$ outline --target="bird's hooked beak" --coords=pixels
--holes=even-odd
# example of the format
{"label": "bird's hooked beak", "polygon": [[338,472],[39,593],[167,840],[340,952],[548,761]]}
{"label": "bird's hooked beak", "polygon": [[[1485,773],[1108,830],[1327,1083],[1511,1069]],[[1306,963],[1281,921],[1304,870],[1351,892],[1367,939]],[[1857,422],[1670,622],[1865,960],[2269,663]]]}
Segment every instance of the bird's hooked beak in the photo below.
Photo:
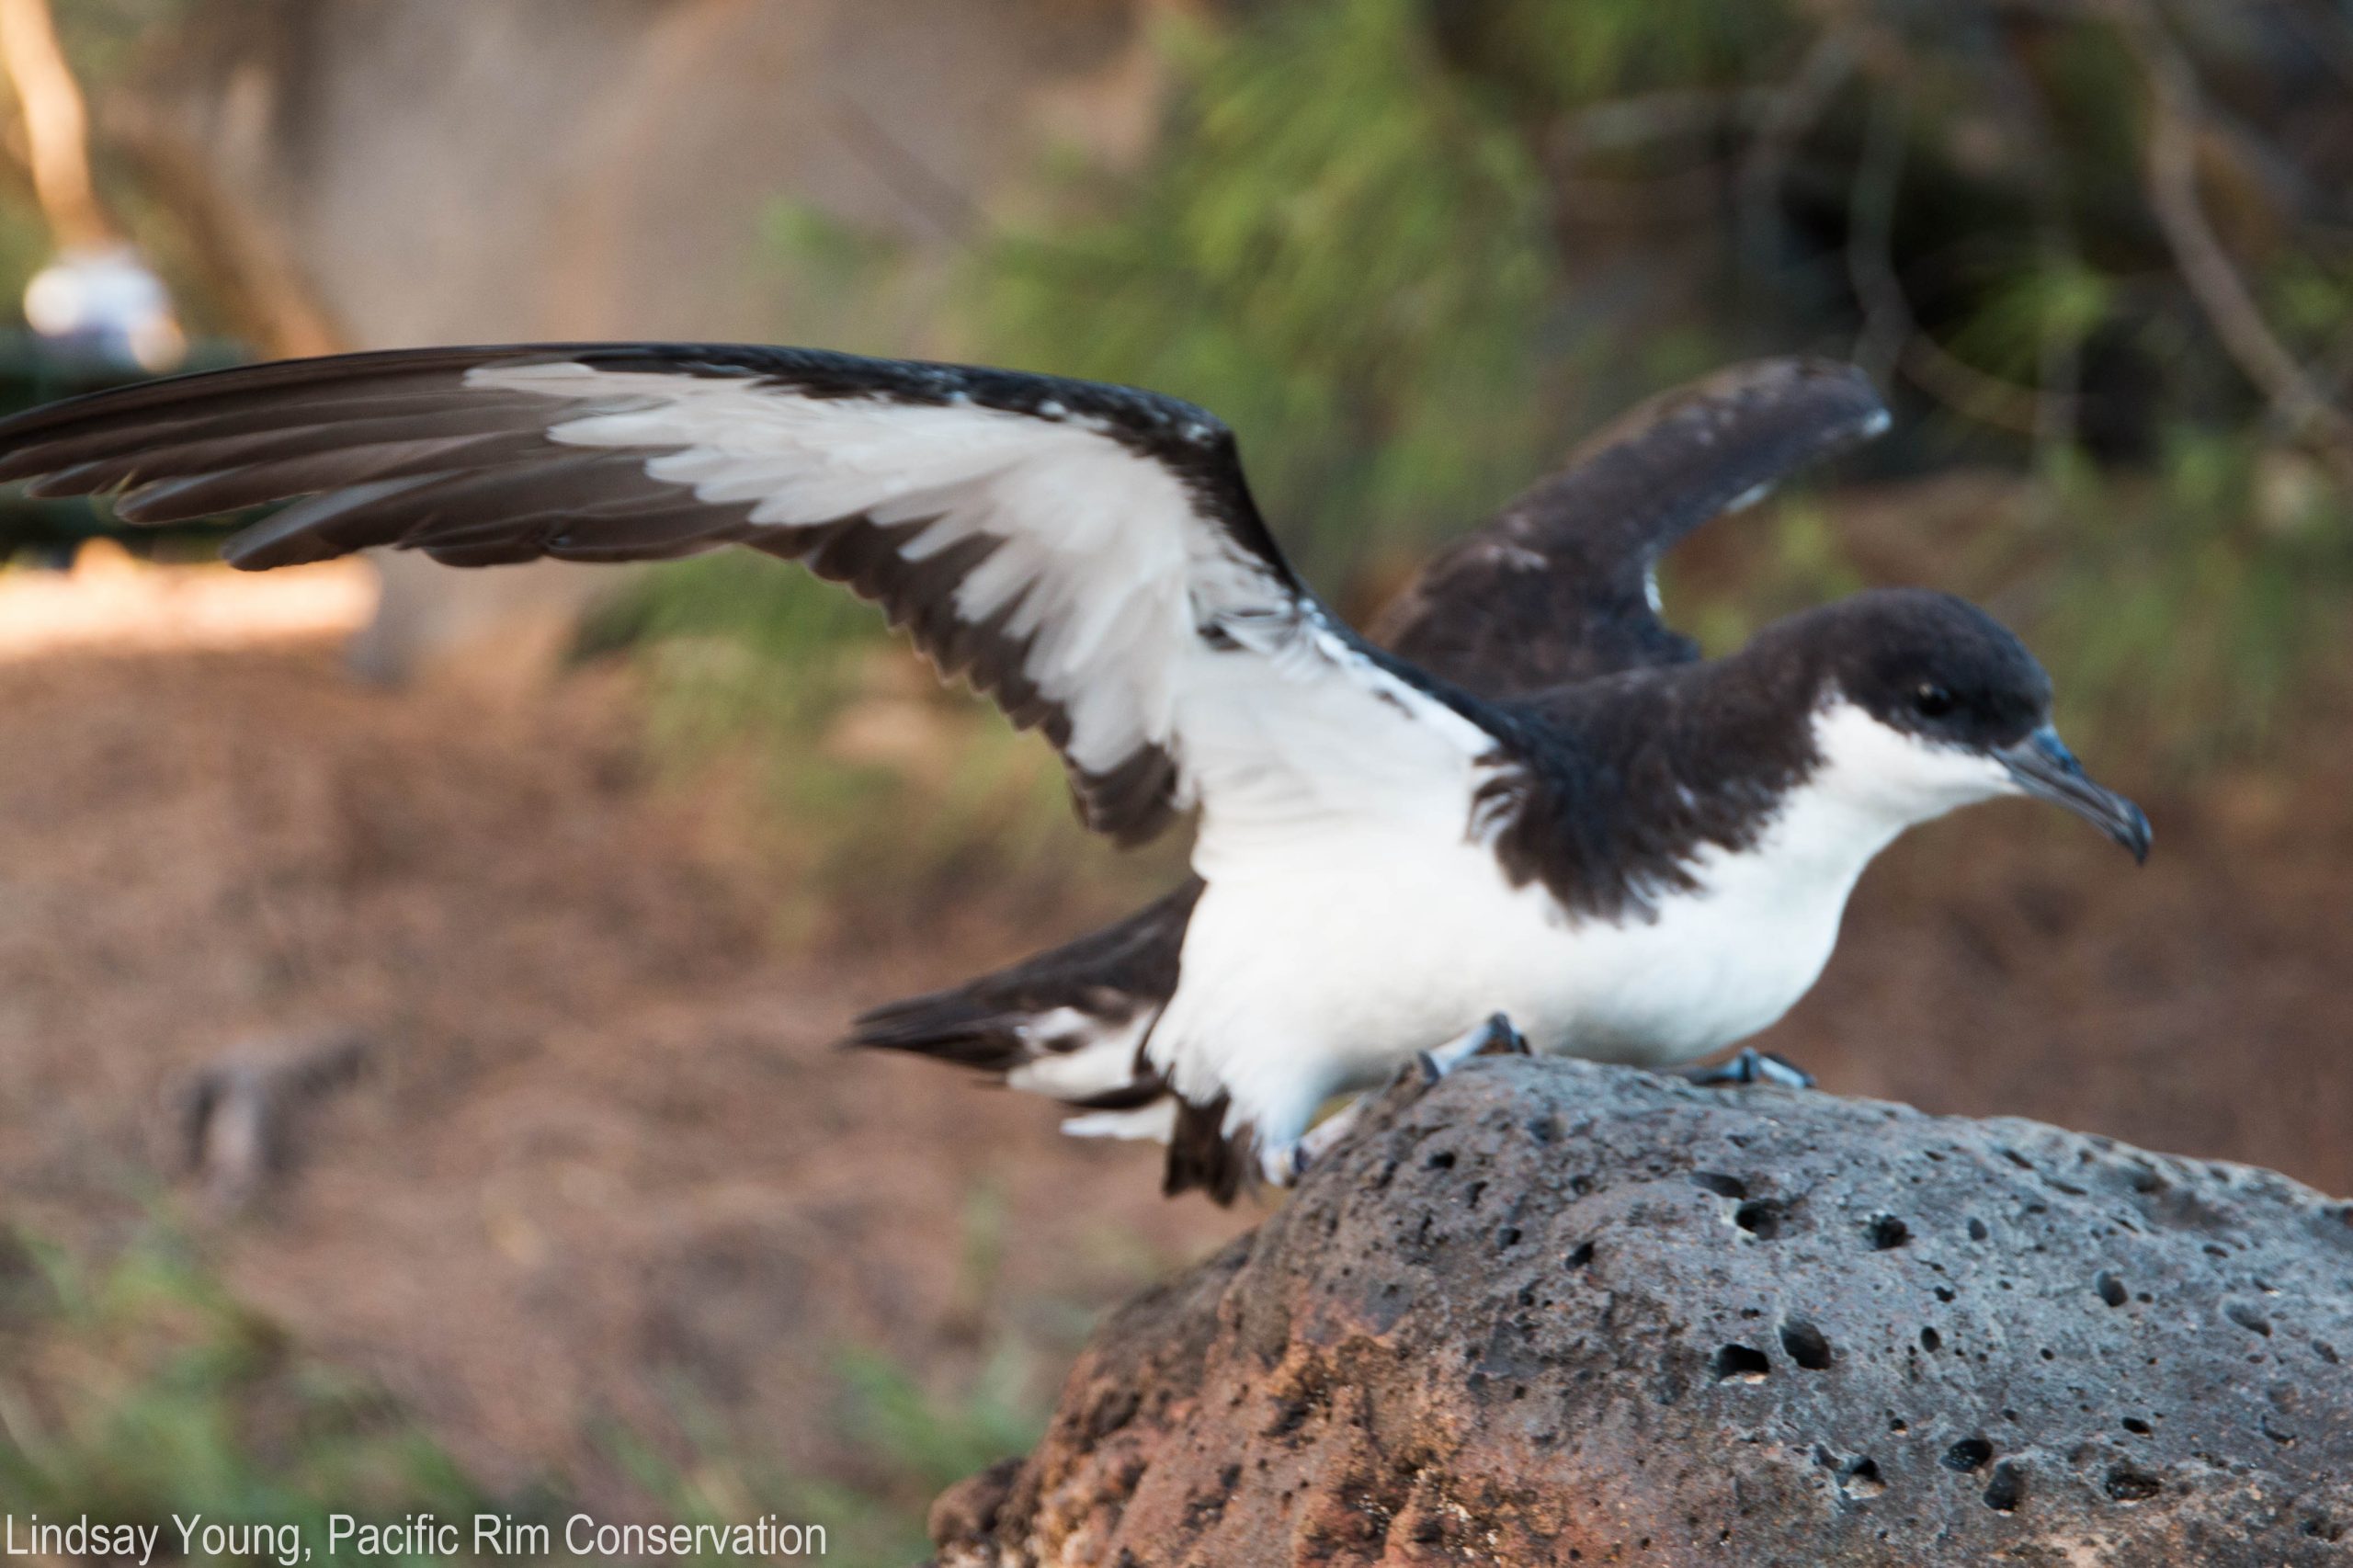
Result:
{"label": "bird's hooked beak", "polygon": [[2052,726],[2044,724],[2019,742],[1994,752],[2024,793],[2059,804],[2088,820],[2133,855],[2137,862],[2145,862],[2152,842],[2152,828],[2144,812],[2132,801],[2092,781]]}

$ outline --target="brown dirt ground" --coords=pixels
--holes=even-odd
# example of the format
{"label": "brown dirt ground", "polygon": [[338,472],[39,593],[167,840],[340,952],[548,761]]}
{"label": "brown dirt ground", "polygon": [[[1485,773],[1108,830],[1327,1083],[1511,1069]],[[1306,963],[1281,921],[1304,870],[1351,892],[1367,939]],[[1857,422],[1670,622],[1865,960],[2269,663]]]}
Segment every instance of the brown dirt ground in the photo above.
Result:
{"label": "brown dirt ground", "polygon": [[[836,1057],[826,1044],[854,1009],[1063,934],[1009,929],[815,960],[779,951],[759,868],[730,850],[725,812],[640,766],[641,723],[625,682],[590,672],[528,703],[445,689],[393,694],[354,687],[318,637],[249,648],[106,654],[65,649],[0,665],[0,1217],[94,1242],[131,1227],[160,1194],[242,1294],[326,1357],[382,1381],[493,1483],[563,1466],[593,1491],[609,1459],[586,1435],[604,1417],[662,1431],[686,1399],[713,1408],[786,1466],[837,1470],[847,1459],[833,1403],[842,1351],[872,1348],[949,1389],[1003,1344],[1028,1344],[1047,1387],[1091,1313],[1213,1244],[1247,1219],[1157,1198],[1154,1153],[1055,1138],[1047,1109],[915,1062]],[[1961,1112],[2028,1114],[2183,1152],[2268,1163],[2335,1192],[2353,1191],[2353,931],[2343,879],[2353,863],[2353,804],[2341,747],[2282,782],[2227,778],[2194,798],[2150,800],[2160,849],[2144,871],[2073,823],[2020,804],[1979,810],[1912,836],[1867,878],[1824,983],[1765,1042],[1815,1068],[1828,1088]],[[230,1215],[176,1176],[166,1106],[191,1071],[236,1049],[356,1026],[378,1042],[368,1075],[308,1124],[299,1173],[259,1209]]]}
{"label": "brown dirt ground", "polygon": [[[1053,1137],[1047,1108],[915,1062],[837,1056],[827,1044],[857,1007],[954,970],[953,960],[878,953],[853,964],[786,960],[767,940],[765,894],[695,801],[643,778],[633,759],[641,728],[622,683],[589,676],[522,706],[452,691],[389,694],[352,685],[324,642],[272,648],[119,656],[56,654],[0,668],[0,1215],[47,1234],[100,1242],[137,1222],[160,1187],[240,1296],[415,1409],[487,1483],[516,1484],[559,1465],[593,1493],[609,1459],[589,1430],[608,1418],[652,1434],[676,1430],[682,1402],[715,1413],[785,1468],[837,1471],[847,1463],[833,1403],[845,1351],[880,1352],[949,1395],[1003,1345],[1031,1346],[1043,1390],[1093,1313],[1232,1233],[1237,1218],[1159,1199],[1151,1153]],[[378,1042],[370,1071],[306,1126],[299,1174],[252,1213],[222,1213],[177,1173],[169,1102],[194,1070],[226,1054],[357,1026]]]}

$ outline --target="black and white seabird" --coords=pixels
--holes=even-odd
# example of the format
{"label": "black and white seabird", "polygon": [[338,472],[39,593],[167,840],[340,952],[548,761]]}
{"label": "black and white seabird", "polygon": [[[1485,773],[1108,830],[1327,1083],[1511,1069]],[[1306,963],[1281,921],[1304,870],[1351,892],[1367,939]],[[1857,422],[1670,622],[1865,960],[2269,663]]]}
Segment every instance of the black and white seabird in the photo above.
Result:
{"label": "black and white seabird", "polygon": [[1086,824],[1131,843],[1199,809],[1191,879],[1129,920],[991,976],[867,1015],[851,1041],[944,1057],[1082,1108],[1072,1131],[1169,1138],[1168,1190],[1201,1186],[1222,1201],[1255,1176],[1287,1183],[1329,1135],[1308,1136],[1319,1108],[1411,1064],[1520,1037],[1539,1050],[1659,1067],[1693,1062],[1772,1024],[1814,983],[1861,869],[1904,828],[1984,798],[2028,793],[2066,805],[2143,858],[2150,828],[2136,806],[2089,781],[2050,724],[2050,680],[2017,638],[1960,598],[1915,589],[1872,591],[1780,621],[1714,662],[1660,621],[1653,568],[1666,547],[1813,459],[1880,431],[1888,416],[1859,372],[1817,362],[1774,361],[1729,371],[1641,410],[1427,570],[1370,641],[1347,627],[1294,575],[1251,501],[1230,431],[1201,409],[1141,391],[1026,374],[750,346],[552,345],[392,351],[267,364],[107,391],[0,420],[0,476],[49,496],[113,493],[125,520],[163,524],[301,497],[229,541],[231,562],[256,570],[398,545],[453,564],[675,558],[734,542],[795,560],[881,604],[946,676],[962,676],[1058,748]]}

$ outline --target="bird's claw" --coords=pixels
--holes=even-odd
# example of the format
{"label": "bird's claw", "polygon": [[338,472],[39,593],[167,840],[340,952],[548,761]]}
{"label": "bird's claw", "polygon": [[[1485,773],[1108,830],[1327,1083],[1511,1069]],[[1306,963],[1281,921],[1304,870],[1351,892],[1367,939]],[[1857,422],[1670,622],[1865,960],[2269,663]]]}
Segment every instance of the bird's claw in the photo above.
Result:
{"label": "bird's claw", "polygon": [[1533,1053],[1527,1040],[1505,1014],[1496,1013],[1472,1029],[1432,1050],[1418,1051],[1409,1071],[1424,1089],[1435,1085],[1461,1064],[1479,1055],[1527,1056]]}
{"label": "bird's claw", "polygon": [[1813,1075],[1776,1053],[1745,1047],[1729,1061],[1711,1066],[1684,1069],[1681,1074],[1690,1083],[1703,1086],[1738,1086],[1763,1084],[1796,1089],[1811,1089],[1816,1085]]}
{"label": "bird's claw", "polygon": [[[1432,1050],[1419,1051],[1398,1072],[1396,1083],[1413,1085],[1417,1094],[1437,1084],[1462,1062],[1477,1055],[1532,1055],[1529,1043],[1506,1015],[1498,1012],[1472,1029]],[[1361,1095],[1290,1145],[1263,1151],[1261,1167],[1267,1180],[1278,1187],[1291,1187],[1354,1128],[1370,1102],[1370,1095]]]}
{"label": "bird's claw", "polygon": [[1532,1049],[1525,1037],[1512,1023],[1507,1016],[1500,1012],[1492,1016],[1482,1028],[1487,1037],[1472,1054],[1527,1057],[1533,1055]]}

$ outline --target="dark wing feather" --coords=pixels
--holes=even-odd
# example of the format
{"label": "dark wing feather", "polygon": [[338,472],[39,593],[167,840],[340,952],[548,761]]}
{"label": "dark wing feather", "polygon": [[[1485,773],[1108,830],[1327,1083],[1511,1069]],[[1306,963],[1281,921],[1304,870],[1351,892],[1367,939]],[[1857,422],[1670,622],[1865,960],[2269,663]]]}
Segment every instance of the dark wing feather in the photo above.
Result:
{"label": "dark wing feather", "polygon": [[[949,990],[896,1001],[858,1017],[845,1045],[916,1052],[1002,1074],[1013,1072],[1049,1052],[1070,1050],[1088,1038],[1130,1028],[1141,1014],[1155,1015],[1176,989],[1183,936],[1205,883],[1194,876],[1146,907],[1110,926]],[[1134,1074],[1160,1092],[1166,1088],[1139,1053]],[[1057,1014],[1067,1019],[1059,1036],[1040,1024]]]}
{"label": "dark wing feather", "polygon": [[1779,359],[1734,367],[1658,397],[1619,419],[1580,448],[1562,471],[1518,497],[1493,522],[1436,557],[1373,626],[1373,638],[1404,659],[1490,699],[1514,697],[1637,665],[1687,662],[1698,656],[1697,645],[1663,624],[1655,611],[1653,571],[1664,551],[1709,518],[1756,499],[1795,471],[1883,431],[1889,416],[1870,381],[1855,367],[1816,360]]}
{"label": "dark wing feather", "polygon": [[[1366,758],[1395,756],[1407,725],[1442,732],[1441,746],[1416,750],[1438,774],[1492,744],[1469,698],[1432,695],[1336,623],[1298,583],[1256,511],[1229,431],[1199,408],[1141,391],[1015,372],[761,347],[563,344],[391,351],[262,365],[119,388],[0,419],[0,474],[47,496],[115,493],[124,519],[160,524],[292,500],[225,547],[233,564],[260,570],[384,546],[417,549],[449,564],[666,559],[738,542],[793,559],[880,603],[949,676],[963,676],[1063,752],[1085,820],[1124,840],[1140,839],[1229,779],[1250,802],[1224,813],[1240,823],[1294,786],[1301,800],[1327,801],[1349,789]],[[1396,787],[1394,772],[1374,772],[1359,794]]]}

